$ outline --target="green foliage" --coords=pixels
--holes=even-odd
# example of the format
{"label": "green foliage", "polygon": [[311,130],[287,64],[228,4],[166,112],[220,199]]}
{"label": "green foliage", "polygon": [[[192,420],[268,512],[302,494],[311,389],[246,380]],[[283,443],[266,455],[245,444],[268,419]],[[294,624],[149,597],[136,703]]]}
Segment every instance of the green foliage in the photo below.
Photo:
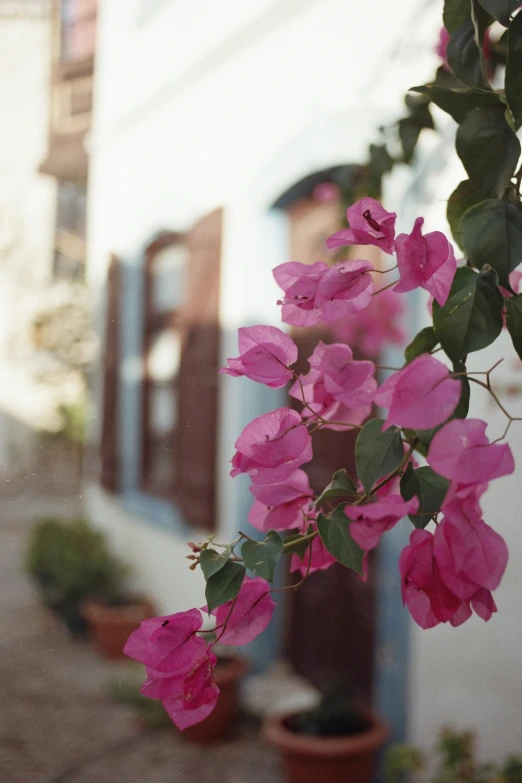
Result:
{"label": "green foliage", "polygon": [[327,515],[319,514],[317,521],[317,525],[321,539],[326,549],[335,557],[338,562],[362,575],[363,571],[362,566],[363,562],[364,552],[353,540],[349,531],[349,527],[350,523],[344,512],[345,505],[340,505],[331,514]]}
{"label": "green foliage", "polygon": [[433,320],[436,333],[445,352],[453,362],[465,361],[468,354],[486,347],[492,343],[502,331],[502,323],[503,298],[494,279],[487,270],[479,274],[466,267],[457,270],[448,300],[442,308],[437,302],[433,302]]}
{"label": "green foliage", "polygon": [[460,227],[464,249],[469,260],[473,266],[480,270],[485,264],[490,264],[498,274],[500,284],[510,291],[509,275],[522,261],[522,214],[514,204],[498,199],[488,199],[477,204],[469,209],[461,219]]}
{"label": "green foliage", "polygon": [[372,488],[376,481],[390,473],[399,466],[404,456],[404,449],[399,429],[392,427],[383,432],[382,427],[384,423],[383,419],[377,418],[366,423],[359,433],[356,443],[355,451],[357,474],[367,494]]}
{"label": "green foliage", "polygon": [[50,605],[65,601],[79,601],[90,596],[112,601],[117,600],[121,595],[123,579],[126,572],[125,567],[109,552],[104,534],[95,530],[84,520],[67,522],[49,518],[36,523],[31,533],[26,559],[26,569],[39,583],[43,589],[45,601]]}
{"label": "green foliage", "polygon": [[506,68],[505,83],[506,97],[513,116],[514,122],[517,129],[522,125],[522,17],[519,13],[511,24],[508,33],[508,55]]}
{"label": "green foliage", "polygon": [[[284,538],[284,544],[285,552],[287,551],[297,555],[302,562],[311,542],[310,540],[304,540],[301,533],[296,534],[290,534]],[[312,533],[312,528],[309,526],[308,533]]]}
{"label": "green foliage", "polygon": [[[483,765],[477,763],[475,756],[474,737],[470,732],[458,732],[448,729],[442,729],[434,750],[436,765],[434,776],[430,778],[430,783],[522,783],[522,759],[510,756],[501,767],[490,764]],[[420,752],[411,746],[403,745],[394,745],[387,750],[385,765],[385,783],[406,783],[406,774],[425,769],[426,763]]]}
{"label": "green foliage", "polygon": [[200,564],[205,580],[209,579],[224,567],[228,560],[230,555],[230,548],[226,548],[223,552],[217,552],[215,549],[207,548],[200,552]]}
{"label": "green foliage", "polygon": [[453,418],[459,418],[463,419],[467,417],[469,410],[471,390],[470,389],[470,382],[466,374],[466,365],[462,362],[455,362],[453,368],[453,372],[461,374],[457,379],[461,383],[462,389],[460,399],[452,417]]}
{"label": "green foliage", "polygon": [[436,473],[428,466],[414,469],[410,463],[400,482],[400,491],[404,500],[409,500],[415,496],[419,498],[419,511],[415,514],[410,514],[409,518],[416,528],[424,528],[431,521],[431,517],[438,513],[449,488],[450,481]]}
{"label": "green foliage", "polygon": [[209,613],[214,609],[236,598],[243,582],[246,572],[245,567],[234,561],[228,560],[224,566],[207,580],[205,594]]}
{"label": "green foliage", "polygon": [[406,348],[404,353],[406,362],[409,363],[414,359],[424,353],[429,353],[438,345],[438,338],[432,325],[423,329],[416,335],[414,339]]}
{"label": "green foliage", "polygon": [[471,12],[470,0],[445,0],[444,4],[443,19],[444,25],[448,31],[448,32],[453,33],[458,26],[468,18],[470,18]]}
{"label": "green foliage", "polygon": [[472,207],[482,201],[475,191],[469,180],[463,180],[457,187],[449,198],[447,206],[447,219],[451,229],[453,237],[461,249],[463,248],[463,243],[460,224],[462,216]]}
{"label": "green foliage", "polygon": [[478,108],[468,113],[457,131],[456,144],[457,152],[467,172],[475,191],[485,199],[502,197],[504,192],[515,172],[521,151],[520,143],[512,128],[507,121],[504,107],[487,106]]}
{"label": "green foliage", "polygon": [[433,102],[440,108],[451,116],[458,123],[462,122],[468,113],[474,109],[483,106],[502,106],[502,102],[499,93],[477,88],[453,88],[453,89],[442,87],[436,84],[429,84],[421,86],[414,87],[410,90],[428,95]]}
{"label": "green foliage", "polygon": [[505,26],[509,25],[509,18],[517,9],[520,5],[519,0],[479,0],[481,7],[491,15],[495,19]]}
{"label": "green foliage", "polygon": [[318,506],[327,501],[331,501],[333,499],[352,496],[357,496],[357,490],[352,480],[345,470],[343,469],[336,472],[333,476],[331,481],[316,500],[314,505]]}
{"label": "green foliage", "polygon": [[476,32],[473,20],[469,16],[452,32],[447,49],[447,60],[453,74],[464,84],[474,88],[487,88],[487,82],[484,77],[481,59],[481,51],[476,42]]}
{"label": "green foliage", "polygon": [[272,530],[267,533],[263,542],[246,541],[242,546],[241,553],[246,567],[252,571],[255,576],[260,576],[272,583],[276,565],[283,554],[284,548],[283,541],[280,535],[276,531]]}
{"label": "green foliage", "polygon": [[522,359],[522,297],[518,296],[506,300],[506,320],[507,328],[518,356]]}

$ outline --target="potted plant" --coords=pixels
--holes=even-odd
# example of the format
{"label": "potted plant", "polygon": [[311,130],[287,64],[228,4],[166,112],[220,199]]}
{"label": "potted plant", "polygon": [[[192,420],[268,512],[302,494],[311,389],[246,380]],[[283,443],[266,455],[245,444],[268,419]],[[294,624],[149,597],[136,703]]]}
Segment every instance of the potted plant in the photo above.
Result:
{"label": "potted plant", "polygon": [[[434,752],[434,764],[429,763],[431,768],[435,765],[435,775],[428,779],[433,783],[522,783],[522,758],[511,756],[501,765],[477,763],[475,756],[475,746],[473,734],[469,732],[459,732],[449,729],[443,729],[440,733]],[[387,750],[385,765],[385,783],[403,783],[407,780],[421,780],[416,774],[424,771],[427,765],[426,759],[420,751],[408,745],[394,745]],[[414,777],[404,777],[412,773]],[[422,781],[428,780],[423,776]]]}
{"label": "potted plant", "polygon": [[99,652],[108,659],[116,659],[123,658],[123,648],[130,634],[139,627],[141,622],[154,614],[154,608],[150,601],[143,597],[124,592],[121,588],[112,590],[98,591],[90,597],[83,601],[81,609],[86,620],[92,637]]}
{"label": "potted plant", "polygon": [[359,783],[370,783],[373,777],[377,752],[384,745],[389,733],[386,723],[369,708],[357,706],[349,696],[345,687],[337,684],[326,691],[319,705],[305,712],[285,714],[267,719],[264,728],[264,737],[283,753],[288,783],[343,783],[350,780]]}
{"label": "potted plant", "polygon": [[183,736],[191,742],[204,743],[220,740],[232,732],[237,721],[239,711],[238,702],[238,683],[248,669],[248,665],[245,659],[230,654],[229,650],[224,650],[218,647],[214,649],[218,658],[214,673],[214,679],[220,691],[216,706],[209,716],[202,721],[182,731]]}
{"label": "potted plant", "polygon": [[26,559],[26,569],[38,585],[44,604],[59,616],[73,635],[86,634],[87,624],[81,610],[81,603],[87,596],[96,592],[113,590],[120,581],[124,572],[122,565],[108,552],[104,536],[91,528],[85,520],[64,521],[51,518],[45,518],[36,523],[31,534]]}

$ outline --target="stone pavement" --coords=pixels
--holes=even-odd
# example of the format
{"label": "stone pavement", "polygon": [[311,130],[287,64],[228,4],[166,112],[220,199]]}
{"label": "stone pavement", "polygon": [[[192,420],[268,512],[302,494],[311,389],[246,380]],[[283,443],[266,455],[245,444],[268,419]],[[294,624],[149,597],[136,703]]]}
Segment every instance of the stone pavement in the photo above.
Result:
{"label": "stone pavement", "polygon": [[[206,783],[281,783],[278,761],[272,751],[258,739],[258,729],[247,721],[243,723],[235,740],[205,748],[188,743],[171,728],[147,732],[139,727],[128,707],[110,702],[106,687],[122,673],[122,664],[102,661],[88,642],[74,640],[39,607],[35,589],[21,571],[20,565],[29,525],[26,511],[20,516],[15,507],[1,501],[0,531],[0,783]],[[46,512],[39,506],[39,516]]]}

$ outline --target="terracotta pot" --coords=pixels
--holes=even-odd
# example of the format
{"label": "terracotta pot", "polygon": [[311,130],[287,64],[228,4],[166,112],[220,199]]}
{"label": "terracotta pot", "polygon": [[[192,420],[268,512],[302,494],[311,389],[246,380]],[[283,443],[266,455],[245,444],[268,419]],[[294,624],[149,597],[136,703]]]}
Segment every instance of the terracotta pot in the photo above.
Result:
{"label": "terracotta pot", "polygon": [[320,737],[296,733],[285,727],[285,721],[293,715],[278,716],[267,720],[263,728],[263,736],[283,753],[288,783],[346,783],[372,783],[375,768],[376,754],[386,741],[389,735],[388,725],[370,710],[367,714],[370,725],[368,730],[347,737]]}
{"label": "terracotta pot", "polygon": [[123,649],[129,635],[138,628],[142,621],[154,615],[154,608],[148,600],[136,600],[135,602],[124,605],[116,605],[112,606],[94,601],[85,601],[82,606],[82,611],[90,630],[91,635],[99,652],[105,657],[111,659],[124,658]]}
{"label": "terracotta pot", "polygon": [[220,690],[216,706],[211,714],[200,723],[186,729],[182,733],[187,740],[198,743],[206,743],[222,739],[231,733],[234,727],[238,712],[237,686],[239,681],[248,669],[248,663],[242,658],[219,659],[215,672],[214,679]]}

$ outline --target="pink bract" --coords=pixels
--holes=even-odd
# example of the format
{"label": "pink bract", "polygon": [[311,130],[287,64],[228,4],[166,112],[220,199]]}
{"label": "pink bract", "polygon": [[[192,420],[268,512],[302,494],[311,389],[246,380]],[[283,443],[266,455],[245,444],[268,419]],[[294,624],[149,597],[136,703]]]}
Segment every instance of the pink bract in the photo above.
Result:
{"label": "pink bract", "polygon": [[406,502],[399,495],[388,495],[383,499],[375,502],[357,506],[346,506],[344,510],[346,515],[352,522],[350,526],[350,534],[354,541],[364,550],[370,550],[377,546],[383,533],[393,528],[398,521],[409,514],[413,514],[418,510],[419,500],[415,497]]}
{"label": "pink bract", "polygon": [[404,548],[400,555],[399,566],[402,581],[401,586],[403,603],[406,604],[415,622],[424,629],[433,627],[441,622],[446,622],[452,619],[462,606],[461,600],[450,591],[443,582],[438,565],[434,558],[433,549],[433,535],[427,530],[414,530],[410,536],[410,544]]}
{"label": "pink bract", "polygon": [[410,235],[401,234],[396,237],[395,243],[400,279],[393,289],[397,293],[404,293],[420,287],[431,293],[442,307],[447,301],[456,270],[456,263],[453,248],[443,233],[437,231],[422,235],[423,218],[417,218],[412,231]]}
{"label": "pink bract", "polygon": [[284,299],[278,302],[282,307],[282,322],[296,326],[313,326],[321,321],[321,311],[316,302],[316,298],[318,283],[329,269],[326,263],[319,261],[311,265],[307,265],[296,262],[285,263],[277,267],[273,271],[274,278],[285,294]]}
{"label": "pink bract", "polygon": [[273,485],[251,485],[250,490],[256,499],[250,510],[248,517],[249,523],[257,529],[267,533],[270,529],[283,530],[300,526],[303,522],[303,507],[308,505],[313,494],[309,484],[309,479],[303,470],[297,470],[284,483]]}
{"label": "pink bract", "polygon": [[377,200],[369,197],[364,197],[347,209],[347,216],[350,228],[339,231],[328,238],[327,244],[330,249],[346,245],[375,245],[388,254],[393,253],[394,245],[396,213],[387,212]]}
{"label": "pink bract", "polygon": [[259,577],[252,577],[246,576],[232,609],[233,601],[216,608],[212,613],[216,618],[216,627],[227,622],[226,630],[222,634],[217,630],[217,638],[220,644],[231,645],[242,645],[250,642],[266,629],[270,621],[275,607],[275,603],[270,594],[270,588],[268,582]]}
{"label": "pink bract", "polygon": [[509,444],[491,444],[485,434],[487,423],[478,419],[455,420],[449,422],[433,437],[426,460],[437,473],[463,485],[473,485],[485,483],[496,478],[514,473],[514,460]]}
{"label": "pink bract", "polygon": [[300,416],[297,412],[285,407],[263,415],[255,419],[245,427],[235,444],[237,451],[232,461],[233,467],[230,475],[234,476],[243,473],[248,473],[255,484],[273,484],[283,482],[303,464],[312,459],[312,444],[311,437],[303,424]]}
{"label": "pink bract", "polygon": [[374,297],[366,309],[335,323],[334,330],[336,339],[358,348],[363,355],[373,358],[377,358],[385,346],[390,344],[401,346],[406,343],[406,335],[401,322],[406,310],[404,300],[395,294],[392,289],[384,289],[378,296]]}
{"label": "pink bract", "polygon": [[373,269],[373,265],[369,262],[364,260],[353,260],[334,265],[318,280],[315,303],[320,309],[322,321],[333,322],[364,309],[368,306],[372,299],[374,284],[370,273]]}
{"label": "pink bract", "polygon": [[234,377],[244,376],[273,388],[279,388],[283,386],[291,379],[293,374],[287,367],[296,362],[298,355],[298,350],[292,338],[276,327],[259,325],[251,327],[239,328],[238,337],[240,357],[228,359],[229,367],[220,369],[219,373],[229,374]]}
{"label": "pink bract", "polygon": [[440,31],[439,40],[436,48],[436,52],[443,62],[444,67],[446,70],[450,70],[448,65],[446,56],[447,52],[447,47],[451,36],[447,29],[443,26]]}
{"label": "pink bract", "polygon": [[323,374],[325,390],[337,401],[341,402],[350,408],[355,408],[372,402],[377,383],[374,377],[375,369],[373,362],[354,360],[352,351],[347,345],[336,343],[326,345],[320,340],[309,360],[310,366]]}
{"label": "pink bract", "polygon": [[312,541],[311,546],[311,554],[309,548],[306,552],[302,561],[298,555],[293,554],[291,558],[290,569],[291,573],[297,571],[304,577],[306,573],[310,574],[320,570],[326,570],[337,562],[334,556],[330,554],[321,541],[320,536],[316,536]]}
{"label": "pink bract", "polygon": [[377,404],[389,410],[384,429],[393,425],[415,429],[430,429],[443,423],[451,416],[459,402],[462,387],[458,380],[449,378],[449,368],[428,354],[422,354],[403,368],[388,378],[375,394],[374,399]]}

